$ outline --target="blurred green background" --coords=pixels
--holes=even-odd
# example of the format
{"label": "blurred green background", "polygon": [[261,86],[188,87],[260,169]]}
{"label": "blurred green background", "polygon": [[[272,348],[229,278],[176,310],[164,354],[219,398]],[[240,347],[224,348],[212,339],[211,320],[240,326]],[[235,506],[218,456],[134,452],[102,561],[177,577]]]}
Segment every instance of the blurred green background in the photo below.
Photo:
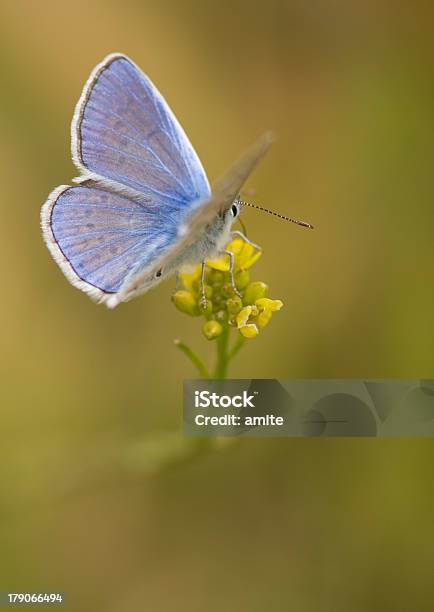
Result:
{"label": "blurred green background", "polygon": [[68,2],[15,0],[0,2],[1,77],[0,118],[1,201],[2,327],[0,590],[64,590],[71,610],[115,612],[137,610],[347,612],[433,610],[433,443],[428,440],[246,440],[205,449],[181,438],[181,380],[195,375],[190,365],[172,344],[176,336],[188,341],[203,355],[212,356],[213,347],[200,337],[199,324],[176,311],[170,302],[172,282],[109,313],[67,283],[43,244],[39,228],[39,210],[51,189],[77,175],[70,158],[69,128],[74,106],[92,67],[111,51],[128,53],[155,82],[184,126],[212,181],[265,129],[272,128],[279,138],[248,183],[250,200],[315,223],[312,233],[248,209],[243,215],[251,237],[266,249],[254,271],[286,305],[267,329],[241,352],[230,373],[231,377],[432,377],[434,369],[433,335],[434,107],[432,3],[420,1],[321,1],[283,0],[225,2],[100,0]]}

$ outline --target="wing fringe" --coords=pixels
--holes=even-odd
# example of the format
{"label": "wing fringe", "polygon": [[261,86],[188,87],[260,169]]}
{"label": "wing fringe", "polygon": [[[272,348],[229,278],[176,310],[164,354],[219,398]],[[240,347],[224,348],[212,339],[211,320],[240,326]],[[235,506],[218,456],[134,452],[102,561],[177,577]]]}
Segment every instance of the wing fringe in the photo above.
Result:
{"label": "wing fringe", "polygon": [[86,293],[92,300],[98,303],[106,303],[113,294],[108,293],[97,287],[87,282],[78,275],[69,261],[62,251],[54,235],[52,227],[52,212],[54,207],[62,194],[72,187],[68,185],[61,185],[53,190],[42,207],[40,220],[44,241],[48,248],[54,260],[58,265],[70,283],[75,287]]}

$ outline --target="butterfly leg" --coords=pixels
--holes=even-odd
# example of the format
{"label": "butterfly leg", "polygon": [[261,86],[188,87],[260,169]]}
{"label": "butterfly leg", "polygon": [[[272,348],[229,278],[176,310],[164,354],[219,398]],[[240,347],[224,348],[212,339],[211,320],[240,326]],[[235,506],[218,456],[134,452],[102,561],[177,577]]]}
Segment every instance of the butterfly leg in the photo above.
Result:
{"label": "butterfly leg", "polygon": [[234,279],[234,255],[231,251],[225,250],[221,252],[229,257],[229,271],[231,279],[231,284],[234,291],[237,296],[242,297],[237,288],[236,287]]}
{"label": "butterfly leg", "polygon": [[201,264],[200,288],[201,294],[200,302],[200,306],[205,309],[207,305],[207,303],[205,291],[205,274],[206,260],[204,259]]}
{"label": "butterfly leg", "polygon": [[245,243],[250,245],[257,250],[261,251],[264,249],[258,245],[249,240],[241,231],[237,230],[231,232],[231,237],[237,236]]}

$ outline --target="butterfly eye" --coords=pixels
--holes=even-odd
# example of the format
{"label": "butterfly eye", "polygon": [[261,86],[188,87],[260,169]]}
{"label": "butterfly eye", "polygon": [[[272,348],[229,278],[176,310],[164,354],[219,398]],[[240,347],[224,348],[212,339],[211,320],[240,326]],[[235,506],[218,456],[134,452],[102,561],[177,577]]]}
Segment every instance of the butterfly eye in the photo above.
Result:
{"label": "butterfly eye", "polygon": [[162,269],[159,269],[155,274],[155,278],[160,278],[162,275]]}
{"label": "butterfly eye", "polygon": [[238,207],[234,204],[233,206],[232,204],[231,210],[233,217],[236,218],[238,214]]}

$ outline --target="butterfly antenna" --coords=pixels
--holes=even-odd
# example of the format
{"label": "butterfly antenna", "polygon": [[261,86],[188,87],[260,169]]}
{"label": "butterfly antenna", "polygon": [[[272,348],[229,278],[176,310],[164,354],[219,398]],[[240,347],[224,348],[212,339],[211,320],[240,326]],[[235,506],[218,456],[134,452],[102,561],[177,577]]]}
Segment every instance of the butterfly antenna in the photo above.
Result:
{"label": "butterfly antenna", "polygon": [[315,227],[312,224],[290,217],[283,215],[256,204],[254,204],[240,200],[239,199],[240,206],[245,206],[257,209],[277,217],[283,220],[291,222],[300,226],[312,229]]}

